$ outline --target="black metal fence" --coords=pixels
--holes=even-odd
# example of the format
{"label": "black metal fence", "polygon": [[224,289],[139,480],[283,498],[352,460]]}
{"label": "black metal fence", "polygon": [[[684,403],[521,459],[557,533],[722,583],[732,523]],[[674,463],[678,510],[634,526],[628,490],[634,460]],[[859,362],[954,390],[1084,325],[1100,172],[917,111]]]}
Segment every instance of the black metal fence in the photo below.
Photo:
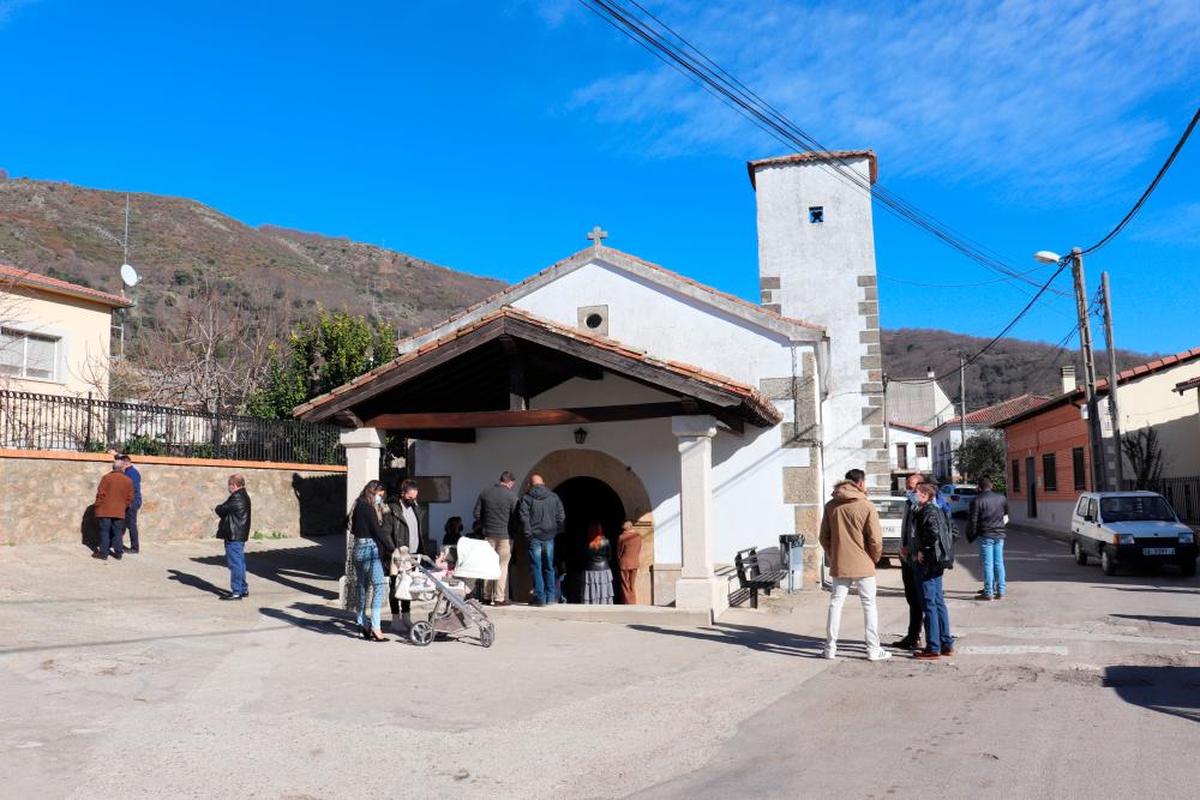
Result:
{"label": "black metal fence", "polygon": [[1167,498],[1182,521],[1192,524],[1200,524],[1200,476],[1178,478],[1168,478],[1160,479],[1157,490]]}
{"label": "black metal fence", "polygon": [[338,427],[290,420],[273,420],[181,410],[168,407],[97,400],[89,397],[70,397],[0,390],[0,447],[39,450],[65,450],[81,452],[102,452],[110,448],[132,454],[332,465],[345,463]]}

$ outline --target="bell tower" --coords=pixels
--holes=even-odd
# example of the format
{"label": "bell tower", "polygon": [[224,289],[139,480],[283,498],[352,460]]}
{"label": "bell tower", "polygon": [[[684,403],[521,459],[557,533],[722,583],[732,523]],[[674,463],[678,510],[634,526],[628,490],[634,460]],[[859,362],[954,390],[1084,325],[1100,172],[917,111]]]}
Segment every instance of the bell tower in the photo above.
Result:
{"label": "bell tower", "polygon": [[866,471],[869,490],[887,492],[890,472],[884,437],[882,363],[871,196],[870,188],[877,178],[877,159],[871,150],[802,153],[749,162],[749,176],[756,193],[761,305],[784,315],[823,325],[829,338],[829,358],[822,381],[820,440],[824,484],[828,489],[852,467]]}

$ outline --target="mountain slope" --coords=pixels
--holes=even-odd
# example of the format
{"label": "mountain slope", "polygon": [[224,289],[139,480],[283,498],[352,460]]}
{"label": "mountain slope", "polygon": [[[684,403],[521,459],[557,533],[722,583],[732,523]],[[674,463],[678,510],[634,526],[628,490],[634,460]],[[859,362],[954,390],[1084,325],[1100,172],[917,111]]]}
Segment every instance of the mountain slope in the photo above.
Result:
{"label": "mountain slope", "polygon": [[[285,307],[292,316],[310,316],[318,304],[330,309],[346,308],[394,323],[401,333],[433,323],[503,287],[502,282],[453,271],[402,253],[340,238],[268,226],[255,229],[204,205],[188,199],[131,192],[130,259],[144,279],[136,291],[137,313],[152,320],[168,312],[172,294],[205,278],[220,282],[236,304],[249,311]],[[0,179],[0,261],[116,293],[120,288],[117,270],[121,263],[125,194],[45,181]]]}
{"label": "mountain slope", "polygon": [[[1027,392],[1046,395],[1059,394],[1061,383],[1059,367],[1074,363],[1080,382],[1083,375],[1082,357],[1077,349],[1061,349],[1049,344],[1013,339],[1002,339],[980,359],[966,369],[967,398],[970,409],[977,409]],[[958,397],[958,353],[973,354],[990,340],[936,329],[897,329],[884,331],[882,335],[883,365],[891,379],[923,378],[930,367],[937,375],[950,374],[939,383],[951,400]],[[1118,369],[1123,369],[1152,360],[1156,356],[1118,349]],[[1100,376],[1107,374],[1107,353],[1097,350],[1097,371]]]}

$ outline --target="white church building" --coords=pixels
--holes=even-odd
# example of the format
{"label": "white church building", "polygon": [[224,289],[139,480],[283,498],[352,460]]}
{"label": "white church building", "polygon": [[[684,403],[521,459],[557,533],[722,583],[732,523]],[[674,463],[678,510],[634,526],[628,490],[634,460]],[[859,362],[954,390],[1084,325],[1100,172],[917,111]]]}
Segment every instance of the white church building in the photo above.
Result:
{"label": "white church building", "polygon": [[[804,534],[806,585],[815,585],[820,558],[817,537],[821,508],[834,483],[853,467],[866,470],[871,487],[886,493],[889,468],[883,433],[880,335],[870,194],[836,172],[838,166],[874,183],[877,159],[870,150],[794,155],[751,162],[747,167],[757,201],[761,303],[750,303],[603,244],[604,232],[594,229],[591,246],[427,330],[400,341],[397,359],[295,409],[297,418],[347,425],[348,503],[378,471],[383,438],[389,431],[413,439],[409,470],[427,486],[429,529],[437,537],[449,516],[462,516],[469,529],[475,497],[505,469],[522,480],[537,471],[563,499],[569,521],[556,549],[570,555],[588,525],[599,521],[614,540],[624,519],[632,520],[643,539],[638,595],[644,601],[717,615],[727,607],[729,587],[715,572],[744,547],[777,545],[780,533]],[[520,541],[515,543],[510,578],[513,599],[521,601],[530,578]]]}

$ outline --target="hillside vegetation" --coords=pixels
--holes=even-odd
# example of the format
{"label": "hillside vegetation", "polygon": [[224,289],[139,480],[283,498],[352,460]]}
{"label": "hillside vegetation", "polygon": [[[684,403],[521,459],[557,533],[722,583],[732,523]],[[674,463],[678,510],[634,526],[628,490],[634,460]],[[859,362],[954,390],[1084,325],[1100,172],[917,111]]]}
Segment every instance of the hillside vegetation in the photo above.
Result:
{"label": "hillside vegetation", "polygon": [[[1002,339],[966,371],[968,407],[975,410],[1027,392],[1046,395],[1059,394],[1061,384],[1060,367],[1074,362],[1080,382],[1083,375],[1082,358],[1078,350],[1071,348],[1060,349],[1049,344],[1013,339]],[[933,329],[897,329],[883,331],[882,338],[884,367],[891,379],[924,377],[929,367],[938,375],[953,373],[941,381],[941,386],[951,399],[958,398],[958,353],[974,354],[987,343],[988,339]],[[1118,349],[1118,369],[1123,369],[1152,360],[1155,356]],[[1099,376],[1107,375],[1107,359],[1103,352],[1099,350],[1097,367]]]}

